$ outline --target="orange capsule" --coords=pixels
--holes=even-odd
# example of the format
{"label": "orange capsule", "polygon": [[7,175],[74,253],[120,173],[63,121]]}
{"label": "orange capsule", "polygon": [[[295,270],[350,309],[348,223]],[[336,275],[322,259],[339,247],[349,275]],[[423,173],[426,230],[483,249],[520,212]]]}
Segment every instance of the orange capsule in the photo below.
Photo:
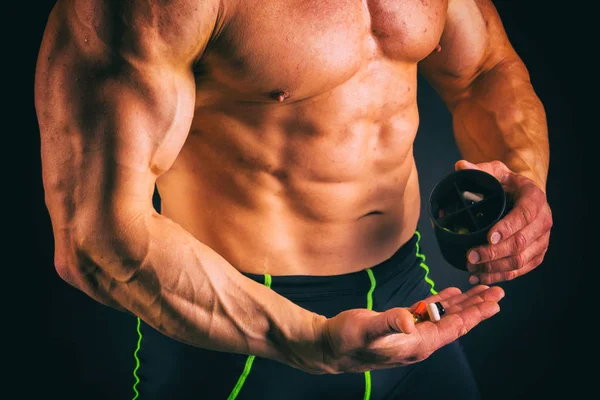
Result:
{"label": "orange capsule", "polygon": [[416,307],[413,313],[413,315],[415,323],[417,323],[426,319],[427,313],[427,304],[425,301],[421,301],[419,302],[418,302]]}

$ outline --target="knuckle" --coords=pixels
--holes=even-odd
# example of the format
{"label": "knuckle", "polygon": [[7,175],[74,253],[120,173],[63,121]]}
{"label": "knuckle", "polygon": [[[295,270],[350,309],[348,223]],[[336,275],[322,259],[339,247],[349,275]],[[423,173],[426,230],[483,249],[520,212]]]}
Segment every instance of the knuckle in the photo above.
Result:
{"label": "knuckle", "polygon": [[519,269],[524,267],[526,263],[526,260],[524,255],[522,254],[524,253],[520,253],[515,256],[514,257],[515,262],[514,265],[515,269]]}
{"label": "knuckle", "polygon": [[546,204],[547,202],[547,195],[541,189],[536,186],[537,200],[538,200],[540,204]]}
{"label": "knuckle", "polygon": [[534,219],[536,214],[532,207],[530,203],[525,203],[527,204],[522,207],[522,217],[524,221],[524,224],[527,225],[531,223]]}
{"label": "knuckle", "polygon": [[528,243],[527,239],[524,234],[520,231],[517,231],[513,236],[514,248],[517,252],[521,252],[527,248]]}
{"label": "knuckle", "polygon": [[482,259],[493,260],[497,258],[497,249],[494,247],[490,247],[486,249],[481,249],[480,253],[482,257]]}
{"label": "knuckle", "polygon": [[545,230],[550,230],[553,226],[553,219],[551,215],[549,215],[549,216],[545,218],[545,221],[544,226]]}
{"label": "knuckle", "polygon": [[516,221],[518,217],[511,217],[512,218],[508,218],[503,221],[503,225],[499,227],[502,229],[501,232],[512,232],[516,230]]}
{"label": "knuckle", "polygon": [[492,271],[493,269],[492,263],[488,262],[481,265],[481,272],[486,273],[488,273]]}
{"label": "knuckle", "polygon": [[518,275],[516,271],[517,270],[512,270],[514,271],[508,271],[505,275],[505,280],[510,281],[515,279]]}
{"label": "knuckle", "polygon": [[535,267],[539,266],[543,261],[545,256],[545,250],[543,253],[535,257],[532,261]]}
{"label": "knuckle", "polygon": [[387,314],[385,322],[386,326],[385,325],[385,330],[390,333],[395,331],[396,329],[396,323],[393,317],[394,316],[388,315]]}
{"label": "knuckle", "polygon": [[505,259],[501,260],[498,260],[494,262],[488,264],[486,267],[485,273],[486,273],[488,277],[496,271],[501,270],[502,270],[502,265],[506,263]]}
{"label": "knuckle", "polygon": [[489,163],[489,164],[492,170],[496,170],[497,169],[501,171],[507,170],[505,164],[498,160],[494,160],[490,162]]}

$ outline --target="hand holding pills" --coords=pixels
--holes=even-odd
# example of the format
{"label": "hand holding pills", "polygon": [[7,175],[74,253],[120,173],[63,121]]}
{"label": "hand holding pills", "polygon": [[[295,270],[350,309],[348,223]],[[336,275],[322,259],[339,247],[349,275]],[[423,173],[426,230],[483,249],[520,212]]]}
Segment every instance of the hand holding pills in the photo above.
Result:
{"label": "hand holding pills", "polygon": [[553,223],[552,214],[544,192],[534,181],[523,175],[518,174],[512,171],[502,162],[496,161],[474,164],[462,160],[456,163],[456,169],[479,169],[493,175],[502,185],[506,193],[510,194],[514,201],[512,209],[490,229],[487,237],[489,244],[476,247],[467,252],[467,268],[471,273],[469,280],[472,284],[490,284],[514,279],[531,271],[542,263],[549,244],[550,231]]}
{"label": "hand holding pills", "polygon": [[323,361],[326,365],[326,370],[332,373],[349,372],[358,372],[402,366],[424,360],[437,350],[464,335],[481,322],[495,315],[500,309],[498,303],[504,296],[504,292],[501,288],[478,285],[463,293],[459,288],[448,288],[407,308],[393,308],[381,313],[365,309],[356,309],[345,311],[332,318],[327,319],[320,328],[324,339]]}

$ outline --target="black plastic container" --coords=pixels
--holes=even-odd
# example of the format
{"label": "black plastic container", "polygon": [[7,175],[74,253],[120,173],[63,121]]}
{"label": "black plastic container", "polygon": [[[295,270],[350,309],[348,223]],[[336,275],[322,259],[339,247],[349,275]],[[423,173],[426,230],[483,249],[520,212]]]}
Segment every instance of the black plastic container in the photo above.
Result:
{"label": "black plastic container", "polygon": [[[450,264],[456,268],[466,271],[467,257],[467,251],[474,247],[487,243],[487,235],[491,227],[503,217],[511,209],[511,201],[498,180],[490,174],[480,170],[466,169],[452,172],[435,185],[430,194],[429,201],[429,215],[442,256]],[[482,200],[473,201],[465,198],[465,191],[478,195]]]}

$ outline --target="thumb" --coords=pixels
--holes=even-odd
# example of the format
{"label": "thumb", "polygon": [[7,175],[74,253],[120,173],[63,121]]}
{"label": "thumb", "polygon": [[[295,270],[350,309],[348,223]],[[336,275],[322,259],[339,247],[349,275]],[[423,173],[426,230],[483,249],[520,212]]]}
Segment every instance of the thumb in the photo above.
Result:
{"label": "thumb", "polygon": [[373,339],[392,334],[401,333],[411,334],[415,329],[413,315],[407,308],[393,308],[377,315],[374,317],[368,330],[368,338]]}
{"label": "thumb", "polygon": [[475,164],[463,159],[455,163],[455,170],[471,169],[475,169],[480,170],[483,168],[481,168]]}

